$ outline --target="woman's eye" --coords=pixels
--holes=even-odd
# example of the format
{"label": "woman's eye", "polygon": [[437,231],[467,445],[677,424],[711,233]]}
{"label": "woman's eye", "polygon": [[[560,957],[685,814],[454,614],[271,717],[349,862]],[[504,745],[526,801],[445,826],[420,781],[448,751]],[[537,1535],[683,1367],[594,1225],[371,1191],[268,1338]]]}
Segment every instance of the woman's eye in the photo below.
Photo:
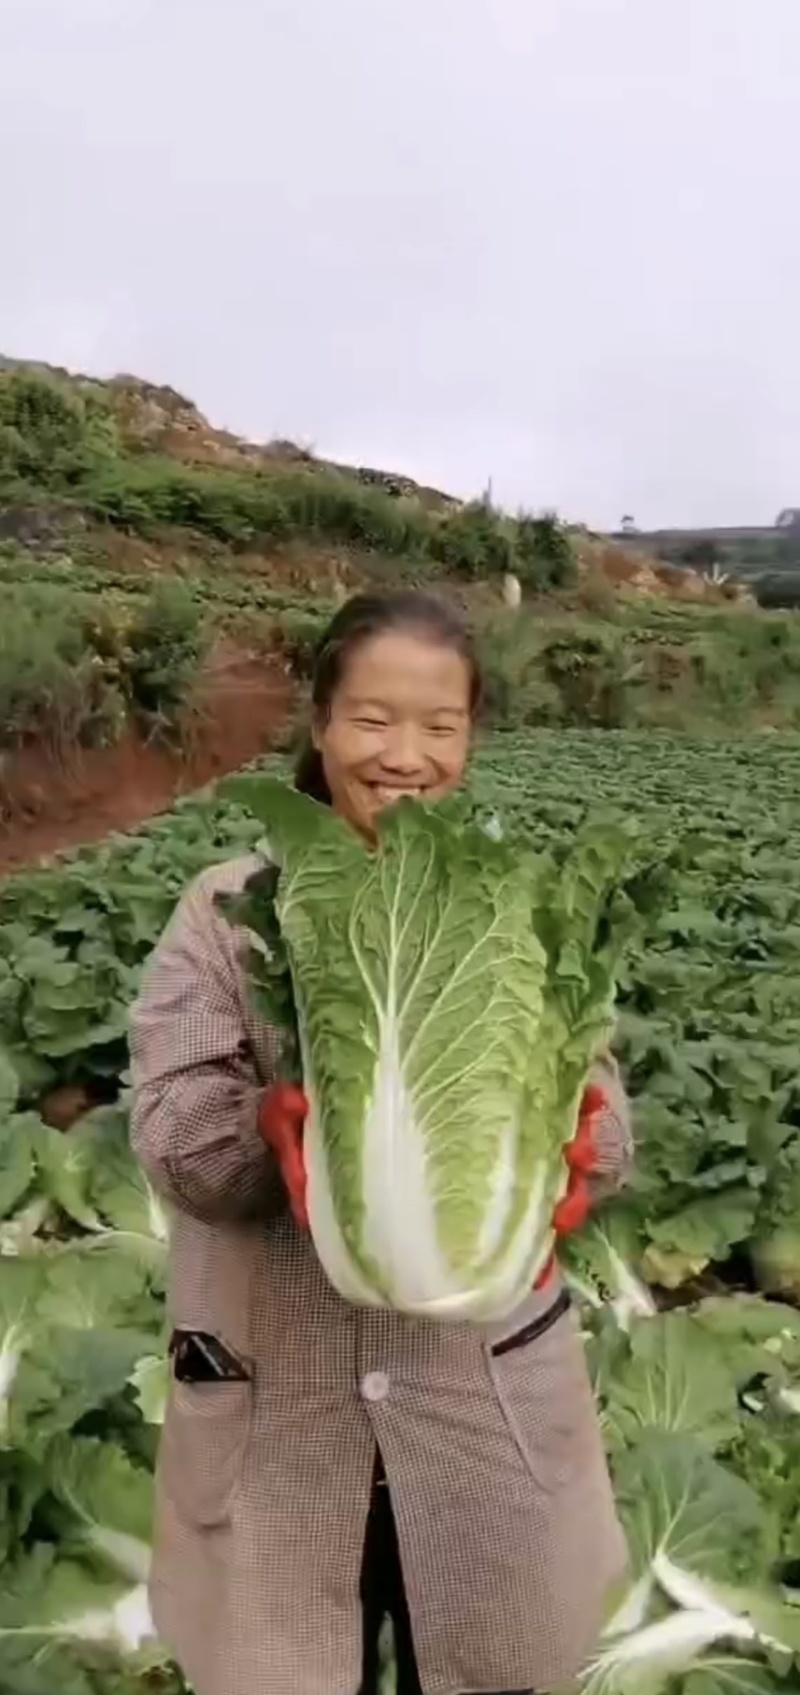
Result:
{"label": "woman's eye", "polygon": [[455,735],[455,727],[450,725],[432,725],[428,727],[428,733],[438,737],[448,737]]}
{"label": "woman's eye", "polygon": [[382,720],[366,718],[361,718],[355,719],[356,727],[374,730],[386,729],[386,722]]}

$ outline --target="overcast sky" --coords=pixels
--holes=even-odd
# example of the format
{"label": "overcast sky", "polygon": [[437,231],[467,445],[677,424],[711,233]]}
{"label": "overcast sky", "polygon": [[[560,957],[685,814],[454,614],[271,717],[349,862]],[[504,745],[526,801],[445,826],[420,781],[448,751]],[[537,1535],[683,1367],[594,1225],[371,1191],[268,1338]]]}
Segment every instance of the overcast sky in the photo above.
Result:
{"label": "overcast sky", "polygon": [[124,369],[187,392],[216,423],[258,439],[289,435],[329,454],[401,470],[461,493],[480,493],[491,477],[496,499],[611,526],[627,511],[641,524],[771,522],[780,506],[800,503],[800,0],[0,0],[0,350],[109,375]]}

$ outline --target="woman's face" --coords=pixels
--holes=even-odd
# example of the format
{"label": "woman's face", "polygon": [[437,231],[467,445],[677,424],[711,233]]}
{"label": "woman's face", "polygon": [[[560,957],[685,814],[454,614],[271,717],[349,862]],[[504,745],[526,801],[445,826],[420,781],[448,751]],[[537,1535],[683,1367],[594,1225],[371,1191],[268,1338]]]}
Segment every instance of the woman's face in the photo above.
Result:
{"label": "woman's face", "polygon": [[367,837],[373,836],[376,816],[385,806],[405,794],[435,800],[458,786],[467,761],[471,730],[469,666],[457,652],[411,631],[389,631],[363,641],[349,657],[326,720],[316,723],[313,741],[321,755],[334,809]]}

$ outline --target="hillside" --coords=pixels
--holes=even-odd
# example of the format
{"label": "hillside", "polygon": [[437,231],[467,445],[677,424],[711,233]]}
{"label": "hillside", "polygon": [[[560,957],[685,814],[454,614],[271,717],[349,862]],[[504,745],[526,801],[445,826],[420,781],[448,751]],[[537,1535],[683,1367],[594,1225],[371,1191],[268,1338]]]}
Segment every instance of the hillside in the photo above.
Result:
{"label": "hillside", "polygon": [[[317,634],[339,600],[359,586],[431,582],[461,603],[479,630],[487,662],[489,719],[494,725],[705,728],[793,727],[800,711],[800,639],[792,620],[757,615],[738,588],[545,516],[503,514],[485,500],[466,503],[384,471],[338,465],[289,442],[250,443],[211,425],[191,402],[172,390],[123,375],[104,381],[0,358],[0,588],[5,612],[0,642],[0,867],[135,823],[183,792],[258,754],[286,735]],[[510,579],[519,584],[522,606],[507,609]]]}
{"label": "hillside", "polygon": [[[241,553],[249,540],[273,567],[282,544],[299,533],[307,542],[314,531],[346,548],[419,555],[457,575],[496,574],[504,563],[515,567],[532,586],[549,587],[552,571],[537,554],[536,531],[516,546],[512,528],[506,547],[465,541],[463,515],[487,512],[482,502],[467,503],[389,471],[345,465],[316,456],[308,448],[281,439],[257,445],[211,425],[193,403],[172,389],[122,374],[105,382],[39,364],[26,364],[0,356],[0,420],[10,430],[20,430],[19,408],[25,412],[21,433],[37,432],[30,401],[37,395],[52,406],[54,392],[72,400],[71,429],[64,418],[66,433],[80,433],[76,411],[92,421],[103,418],[105,442],[95,430],[93,467],[83,464],[77,477],[64,468],[25,465],[6,438],[5,496],[13,505],[3,518],[1,533],[30,537],[31,529],[15,508],[20,497],[24,508],[35,486],[38,506],[44,486],[54,495],[83,497],[87,523],[107,522],[132,533],[175,525],[190,532],[196,548],[206,533]],[[656,550],[636,549],[576,528],[569,532],[580,574],[594,570],[645,595],[682,600],[719,600],[719,592],[700,571],[666,569]],[[254,479],[267,483],[286,510],[255,500]],[[339,510],[308,512],[309,484],[313,481],[319,507],[338,496]],[[213,470],[248,478],[249,488],[222,477],[217,482],[201,475]],[[369,493],[386,496],[402,511],[390,514],[385,503],[367,498]],[[219,510],[225,504],[237,508],[236,518]],[[111,494],[110,480],[117,484],[117,500]],[[207,492],[216,485],[216,502]],[[736,599],[735,588],[722,598]],[[202,473],[192,484],[191,471]]]}

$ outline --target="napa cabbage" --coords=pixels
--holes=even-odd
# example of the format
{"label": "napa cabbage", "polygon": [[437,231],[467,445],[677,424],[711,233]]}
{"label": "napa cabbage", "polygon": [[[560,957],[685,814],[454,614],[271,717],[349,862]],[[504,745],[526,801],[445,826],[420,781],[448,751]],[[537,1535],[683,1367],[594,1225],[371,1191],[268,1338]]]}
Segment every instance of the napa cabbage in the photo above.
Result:
{"label": "napa cabbage", "polygon": [[297,1064],[310,1105],[305,1140],[310,1225],[317,1252],[332,1283],[347,1299],[435,1319],[489,1319],[504,1316],[529,1290],[552,1248],[551,1213],[567,1182],[562,1148],[575,1132],[578,1107],[592,1059],[612,1033],[616,967],[632,904],[620,890],[632,840],[618,823],[582,831],[560,859],[535,854],[504,837],[496,819],[487,830],[464,803],[433,807],[405,798],[384,812],[374,848],[325,807],[271,779],[252,775],[227,786],[265,824],[264,867],[226,913],[253,933],[252,978],[262,1012],[288,1029],[286,1059]]}
{"label": "napa cabbage", "polygon": [[650,1429],[614,1462],[615,1493],[630,1553],[630,1587],[616,1600],[599,1645],[579,1685],[580,1695],[691,1695],[695,1690],[714,1695],[796,1690],[796,1681],[783,1684],[800,1651],[800,1614],[785,1598],[771,1576],[774,1548],[772,1519],[757,1491],[714,1459],[705,1440],[681,1433],[675,1425],[671,1431]]}

